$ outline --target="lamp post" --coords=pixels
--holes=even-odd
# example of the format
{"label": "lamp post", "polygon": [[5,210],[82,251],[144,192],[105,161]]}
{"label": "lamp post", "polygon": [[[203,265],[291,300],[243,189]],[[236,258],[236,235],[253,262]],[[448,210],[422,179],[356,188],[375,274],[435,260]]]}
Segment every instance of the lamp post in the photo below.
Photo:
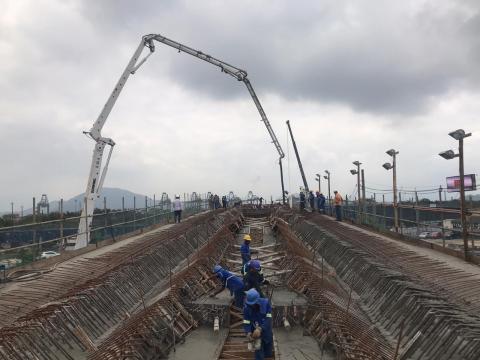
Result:
{"label": "lamp post", "polygon": [[357,166],[357,169],[355,170],[350,170],[350,173],[353,175],[357,175],[357,190],[358,194],[357,211],[357,222],[360,223],[361,207],[361,201],[360,182],[360,167],[361,163],[358,161],[354,161],[353,164]]}
{"label": "lamp post", "polygon": [[466,134],[463,129],[459,129],[449,133],[450,136],[459,142],[459,153],[455,154],[453,150],[447,150],[438,154],[446,160],[450,160],[456,157],[460,158],[459,159],[460,187],[460,207],[461,217],[462,235],[464,246],[465,261],[469,261],[470,259],[468,251],[468,234],[466,222],[465,199],[464,172],[464,165],[463,142],[464,138],[471,136],[471,133]]}
{"label": "lamp post", "polygon": [[321,192],[321,175],[317,173],[316,176],[315,180],[319,181],[318,182],[318,190],[320,194]]}
{"label": "lamp post", "polygon": [[330,215],[332,215],[331,204],[331,202],[330,179],[331,174],[330,174],[329,170],[325,170],[325,172],[327,175],[323,177],[327,180],[328,184],[328,195],[329,205]]}
{"label": "lamp post", "polygon": [[387,171],[391,169],[393,170],[393,200],[394,220],[394,224],[395,232],[399,233],[398,232],[399,224],[398,213],[397,194],[397,190],[396,167],[396,155],[400,153],[399,152],[394,150],[395,149],[391,149],[385,152],[392,157],[392,160],[393,164],[387,163],[385,163],[382,165]]}

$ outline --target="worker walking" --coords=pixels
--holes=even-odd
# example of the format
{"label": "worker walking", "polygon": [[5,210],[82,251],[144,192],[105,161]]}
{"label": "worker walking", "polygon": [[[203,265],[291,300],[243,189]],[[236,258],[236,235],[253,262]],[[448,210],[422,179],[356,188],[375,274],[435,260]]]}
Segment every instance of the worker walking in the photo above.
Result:
{"label": "worker walking", "polygon": [[334,193],[334,203],[335,207],[336,219],[338,221],[342,221],[342,209],[343,199],[339,192],[335,190]]}
{"label": "worker walking", "polygon": [[325,213],[325,205],[326,199],[323,193],[318,193],[317,191],[317,207],[319,212],[321,213]]}
{"label": "worker walking", "polygon": [[244,331],[246,334],[249,343],[254,343],[255,355],[255,360],[262,360],[268,357],[272,357],[273,349],[272,315],[272,309],[269,299],[261,298],[259,293],[255,289],[251,289],[246,292],[246,298],[243,310],[243,319]]}
{"label": "worker walking", "polygon": [[261,297],[264,297],[263,290],[262,292],[261,285],[267,285],[269,284],[268,280],[265,280],[262,270],[261,266],[260,261],[256,260],[252,260],[245,264],[242,273],[244,276],[244,286],[245,292],[253,288],[259,293]]}
{"label": "worker walking", "polygon": [[305,205],[306,199],[305,195],[303,191],[300,191],[300,211],[301,211],[305,209]]}
{"label": "worker walking", "polygon": [[213,198],[214,205],[214,209],[216,209],[220,208],[220,200],[218,195],[216,193]]}
{"label": "worker walking", "polygon": [[245,234],[243,238],[244,241],[240,249],[242,260],[242,266],[244,266],[251,258],[250,246],[251,238],[249,234]]}
{"label": "worker walking", "polygon": [[235,306],[241,309],[244,304],[244,295],[245,297],[244,288],[244,284],[242,279],[234,274],[223,268],[219,265],[215,265],[213,271],[216,275],[218,279],[222,282],[222,288],[210,296],[212,297],[223,291],[226,288],[230,290],[230,295],[234,295],[234,302]]}
{"label": "worker walking", "polygon": [[180,195],[175,195],[175,199],[172,204],[172,205],[174,212],[174,217],[175,223],[180,223],[181,219],[181,214],[183,209],[183,205],[180,199]]}
{"label": "worker walking", "polygon": [[314,207],[315,197],[312,190],[311,192],[310,190],[309,194],[309,198],[308,196],[309,202],[309,204],[312,211],[314,211]]}

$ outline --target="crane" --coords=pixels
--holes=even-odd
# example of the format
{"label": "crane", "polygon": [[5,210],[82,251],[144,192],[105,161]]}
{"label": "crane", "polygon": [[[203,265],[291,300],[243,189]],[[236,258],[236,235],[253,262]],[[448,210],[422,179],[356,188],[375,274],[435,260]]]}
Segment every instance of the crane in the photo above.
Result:
{"label": "crane", "polygon": [[307,182],[303,168],[299,155],[295,140],[292,132],[289,120],[286,121],[291,138],[298,164],[302,178],[305,190],[308,194],[309,190],[308,184]]}
{"label": "crane", "polygon": [[[80,219],[77,236],[74,243],[69,245],[68,249],[79,249],[88,245],[95,203],[95,199],[99,197],[104,182],[115,143],[112,139],[102,136],[101,131],[123,88],[129,77],[139,69],[155,51],[155,41],[166,45],[205,61],[220,68],[221,71],[244,83],[257,108],[263,122],[278,153],[283,201],[285,204],[285,195],[283,178],[282,159],[286,156],[272,128],[265,112],[247,76],[247,72],[243,70],[211,56],[167,38],[159,34],[149,34],[143,36],[138,46],[109,97],[97,119],[90,130],[84,133],[92,138],[95,142],[90,170],[84,200],[84,205]],[[105,164],[102,170],[104,151],[106,146],[110,146]],[[145,47],[149,49],[149,53],[139,61],[139,59]]]}

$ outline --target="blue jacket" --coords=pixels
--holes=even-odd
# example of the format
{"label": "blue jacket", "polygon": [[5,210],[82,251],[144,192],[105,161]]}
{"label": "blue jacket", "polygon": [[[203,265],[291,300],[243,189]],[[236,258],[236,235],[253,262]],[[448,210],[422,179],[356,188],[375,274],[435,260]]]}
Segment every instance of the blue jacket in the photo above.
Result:
{"label": "blue jacket", "polygon": [[244,263],[248,261],[250,261],[251,257],[250,252],[250,246],[248,242],[244,242],[241,246],[240,251],[241,252],[242,262]]}
{"label": "blue jacket", "polygon": [[321,195],[317,197],[317,204],[318,208],[323,208],[325,205],[326,200],[325,196]]}
{"label": "blue jacket", "polygon": [[254,288],[258,290],[260,290],[260,285],[262,285],[265,280],[264,277],[261,267],[260,270],[254,272],[250,270],[250,263],[246,263],[248,264],[245,264],[242,270],[243,278],[245,286],[245,291],[247,291],[252,288]]}
{"label": "blue jacket", "polygon": [[239,291],[243,291],[244,287],[243,280],[239,277],[224,269],[223,269],[216,273],[218,278],[222,281],[222,284],[223,288],[227,287],[230,291],[231,296],[232,295],[236,292]]}
{"label": "blue jacket", "polygon": [[272,308],[270,303],[268,299],[264,298],[259,298],[259,309],[258,311],[253,307],[246,304],[244,305],[243,314],[243,321],[244,329],[245,333],[249,333],[254,331],[257,323],[262,329],[262,338],[266,343],[273,341],[272,324]]}

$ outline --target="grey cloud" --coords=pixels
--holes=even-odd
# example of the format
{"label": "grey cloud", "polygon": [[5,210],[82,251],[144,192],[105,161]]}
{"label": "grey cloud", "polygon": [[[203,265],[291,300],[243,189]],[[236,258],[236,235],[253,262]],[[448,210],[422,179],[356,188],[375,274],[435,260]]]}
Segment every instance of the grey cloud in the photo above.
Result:
{"label": "grey cloud", "polygon": [[[0,210],[11,202],[28,204],[32,196],[47,192],[51,198],[78,194],[84,190],[93,144],[80,133],[91,126],[143,34],[156,32],[246,69],[285,150],[286,145],[283,119],[303,117],[305,122],[294,127],[306,171],[311,174],[328,167],[335,175],[335,187],[346,189],[353,184],[348,171],[352,149],[363,148],[359,157],[368,158],[381,147],[377,166],[385,161],[383,151],[390,146],[399,147],[405,163],[399,176],[428,184],[449,166],[449,173],[455,171],[454,163],[442,162],[434,165],[435,173],[418,172],[419,154],[437,154],[444,146],[425,147],[424,142],[436,128],[445,139],[453,122],[439,123],[429,108],[436,97],[453,92],[453,109],[463,108],[462,93],[475,94],[479,77],[477,66],[480,55],[478,2],[429,1],[428,6],[406,16],[403,2],[369,2],[360,9],[357,1],[251,1],[230,3],[214,1],[46,1],[27,5],[11,0],[12,7],[20,6],[19,14],[14,21],[2,18],[8,11],[0,13],[0,55],[3,59],[0,78],[0,151],[7,158],[2,166]],[[105,185],[126,188],[140,193],[233,190],[246,194],[248,190],[267,195],[279,193],[277,156],[244,86],[206,63],[159,44],[156,53],[127,84],[105,128],[104,134],[118,141]],[[384,139],[390,131],[348,137],[360,128],[364,119],[371,119],[367,127],[377,128],[393,117],[399,141],[394,144]],[[301,182],[291,150],[292,190]],[[408,119],[425,125],[422,134],[407,123]],[[416,151],[407,163],[404,146]],[[380,166],[379,173],[387,184],[391,180]],[[333,141],[332,134],[337,131],[342,134],[342,141]],[[474,121],[457,125],[473,130]],[[252,180],[258,172],[262,179],[255,185]],[[470,105],[471,113],[478,113],[476,106]],[[427,110],[426,116],[413,116]]]}
{"label": "grey cloud", "polygon": [[[474,2],[459,4],[442,1],[429,2],[412,12],[392,3],[372,2],[367,5],[352,1],[323,2],[299,1],[294,6],[288,1],[271,2],[266,5],[238,4],[234,7],[213,2],[205,2],[201,5],[186,1],[172,2],[149,1],[140,3],[105,1],[94,5],[90,2],[84,3],[83,10],[94,27],[118,37],[131,39],[141,33],[157,32],[247,70],[259,94],[274,93],[285,98],[345,104],[358,111],[377,113],[395,113],[412,114],[428,110],[432,97],[441,95],[460,85],[478,89],[479,74],[477,67],[480,50],[478,35],[480,5]],[[160,45],[156,55],[165,59],[167,69],[148,64],[149,74],[166,75],[186,88],[203,95],[227,99],[246,96],[245,91],[208,65]]]}

